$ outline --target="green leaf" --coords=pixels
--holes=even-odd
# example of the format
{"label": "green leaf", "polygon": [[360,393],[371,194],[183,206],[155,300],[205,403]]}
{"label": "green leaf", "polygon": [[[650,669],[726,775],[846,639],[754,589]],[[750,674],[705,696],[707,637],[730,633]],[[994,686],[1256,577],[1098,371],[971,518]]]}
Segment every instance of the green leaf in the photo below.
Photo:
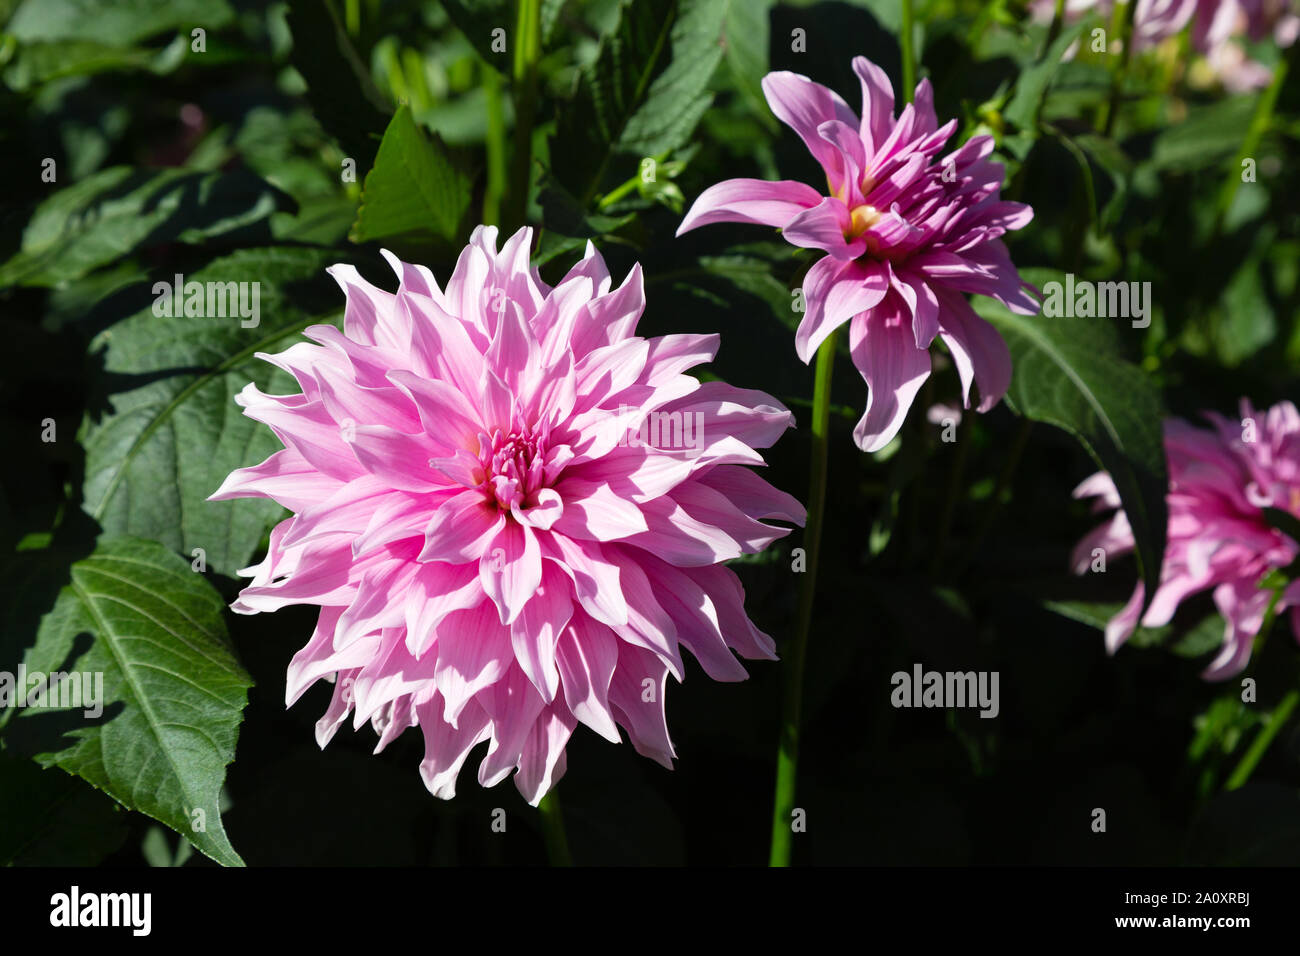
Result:
{"label": "green leaf", "polygon": [[283,511],[275,503],[257,498],[215,503],[206,501],[233,469],[256,464],[281,447],[269,429],[243,416],[233,398],[249,382],[270,393],[295,391],[292,379],[253,354],[282,350],[305,327],[325,320],[342,306],[342,295],[323,270],[338,258],[333,252],[300,248],[243,249],[185,278],[186,283],[257,282],[260,320],[256,327],[244,328],[240,317],[155,316],[152,302],[100,334],[91,344],[92,352],[102,352],[103,370],[93,384],[110,411],[101,418],[92,416],[83,428],[86,457],[83,507],[107,532],[152,538],[188,556],[197,548],[204,549],[208,566],[227,576],[247,563],[268,527]]}
{"label": "green leaf", "polygon": [[[130,809],[139,810],[179,832],[204,853],[223,865],[243,865],[223,829],[218,799],[227,766],[233,761],[239,725],[252,682],[229,646],[223,615],[224,602],[208,581],[160,544],[137,539],[102,541],[93,554],[71,565],[71,578],[38,630],[36,642],[23,659],[28,671],[102,673],[104,711],[99,719],[90,718],[66,734],[76,741],[64,749],[37,755],[43,766],[57,766],[88,781]],[[88,650],[71,661],[78,636],[88,633],[94,638]],[[24,708],[20,720],[40,720],[46,709]]]}
{"label": "green leaf", "polygon": [[178,35],[170,44],[159,50],[135,47],[124,47],[88,40],[35,41],[21,46],[12,65],[5,70],[4,81],[15,90],[24,91],[40,84],[65,77],[91,75],[103,72],[141,70],[163,75],[175,71],[185,60],[191,44],[187,37]]}
{"label": "green leaf", "polygon": [[233,20],[233,10],[224,0],[58,0],[25,0],[4,29],[21,41],[86,40],[108,45],[129,46],[166,31],[202,28],[209,32],[225,26]]}
{"label": "green leaf", "polygon": [[761,86],[761,80],[768,70],[769,13],[776,0],[737,0],[728,4],[724,28],[726,43],[725,56],[738,88],[745,94],[755,115],[770,131],[775,132],[777,125],[766,102]]}
{"label": "green leaf", "polygon": [[293,204],[291,198],[247,171],[205,175],[180,169],[148,170],[119,166],[106,169],[57,192],[41,203],[24,231],[20,251],[0,268],[0,288],[14,284],[52,286],[83,276],[138,249],[176,241],[193,243],[218,237],[230,238]]}
{"label": "green leaf", "polygon": [[1154,169],[1175,172],[1184,172],[1215,167],[1235,156],[1250,127],[1258,98],[1258,94],[1229,97],[1218,102],[1192,110],[1187,119],[1162,131],[1156,138],[1149,163]]}
{"label": "green leaf", "polygon": [[1090,24],[1090,20],[1084,19],[1065,28],[1038,63],[1022,72],[1011,100],[1003,112],[1004,117],[1010,120],[1023,129],[1032,129],[1041,104],[1047,95],[1050,84],[1060,69],[1065,52]]}
{"label": "green leaf", "polygon": [[[1169,489],[1161,430],[1165,413],[1159,391],[1144,372],[1123,358],[1115,328],[1123,319],[1019,316],[992,300],[979,297],[972,303],[1001,333],[1011,351],[1014,373],[1006,401],[1018,415],[1057,426],[1072,434],[1113,479],[1135,535],[1137,557],[1145,586],[1145,605],[1150,603],[1159,583],[1167,530],[1166,494]],[[1063,282],[1063,275],[1042,272],[1034,276],[1026,269],[1025,278],[1044,286],[1043,278]]]}
{"label": "green leaf", "polygon": [[406,104],[399,107],[385,131],[373,168],[365,178],[360,210],[351,232],[352,241],[360,242],[393,237],[432,236],[445,241],[458,238],[471,198],[470,179],[451,159],[446,147],[437,136],[430,138],[416,124]]}
{"label": "green leaf", "polygon": [[374,160],[389,110],[374,83],[366,64],[362,61],[338,19],[335,9],[327,0],[289,0],[287,22],[293,37],[291,60],[307,84],[306,96],[322,126],[336,137],[346,154],[355,160],[359,169],[368,169]]}
{"label": "green leaf", "polygon": [[[706,87],[722,56],[721,35],[727,0],[624,0],[617,30],[605,40],[594,63],[583,71],[576,101],[560,110],[551,155],[566,157],[551,172],[584,205],[596,194],[613,155],[646,157],[662,155],[685,144],[712,99]],[[619,178],[624,180],[635,170],[632,163]]]}

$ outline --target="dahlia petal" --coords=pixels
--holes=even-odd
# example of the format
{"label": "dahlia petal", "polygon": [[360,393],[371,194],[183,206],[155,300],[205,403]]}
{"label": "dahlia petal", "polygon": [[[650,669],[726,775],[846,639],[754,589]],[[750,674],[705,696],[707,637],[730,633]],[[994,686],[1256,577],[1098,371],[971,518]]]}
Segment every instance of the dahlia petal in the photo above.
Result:
{"label": "dahlia petal", "polygon": [[868,385],[869,392],[866,411],[854,429],[854,440],[866,452],[878,451],[891,441],[901,427],[903,420],[915,397],[932,369],[928,350],[918,348],[909,323],[901,321],[901,314],[896,310],[891,314],[874,312],[855,315],[850,327],[850,351],[855,365]]}
{"label": "dahlia petal", "polygon": [[554,699],[559,689],[560,676],[556,666],[556,648],[560,635],[568,625],[573,613],[573,604],[568,595],[569,587],[563,574],[548,561],[538,590],[527,602],[511,627],[511,638],[516,661],[544,701],[549,704]]}
{"label": "dahlia petal", "polygon": [[576,718],[613,743],[620,742],[617,726],[608,704],[609,687],[618,659],[618,641],[608,630],[581,613],[575,613],[559,639],[556,651],[556,660],[566,703]]}
{"label": "dahlia petal", "polygon": [[770,72],[760,81],[765,97],[773,113],[800,136],[809,150],[826,171],[832,170],[834,161],[834,148],[819,135],[818,128],[827,121],[838,120],[850,125],[857,125],[858,119],[837,93],[799,74],[785,71]]}
{"label": "dahlia petal", "polygon": [[454,611],[471,609],[483,603],[485,598],[479,585],[477,567],[471,564],[443,567],[421,565],[404,604],[407,652],[418,661],[432,647],[436,639],[438,627],[446,616]]}
{"label": "dahlia petal", "polygon": [[721,631],[729,647],[746,658],[776,660],[775,643],[771,637],[756,627],[744,610],[745,595],[744,588],[735,572],[725,565],[715,565],[693,572],[693,577],[705,589],[717,613]]}
{"label": "dahlia petal", "polygon": [[427,492],[445,489],[448,485],[442,475],[429,466],[430,457],[445,454],[446,450],[423,434],[408,434],[386,425],[358,425],[350,430],[348,443],[358,461],[368,473],[389,483],[392,488],[410,492]]}
{"label": "dahlia petal", "polygon": [[619,568],[605,559],[604,552],[597,544],[573,542],[563,535],[550,535],[546,541],[548,557],[574,581],[576,595],[583,610],[594,619],[610,627],[625,625],[628,620],[628,609],[620,587]]}
{"label": "dahlia petal", "polygon": [[453,725],[468,702],[482,690],[493,686],[504,676],[515,659],[508,632],[500,623],[492,605],[486,602],[476,607],[452,612],[445,617],[437,637],[437,659],[434,670],[434,682],[444,701],[444,719]]}
{"label": "dahlia petal", "polygon": [[1131,635],[1138,625],[1145,594],[1145,586],[1139,582],[1127,604],[1108,621],[1105,630],[1105,645],[1108,653],[1113,655]]}
{"label": "dahlia petal", "polygon": [[1216,681],[1230,678],[1244,669],[1249,659],[1254,639],[1259,632],[1271,598],[1271,593],[1248,581],[1237,581],[1219,585],[1214,592],[1214,601],[1225,620],[1225,636],[1220,652],[1202,674],[1203,679]]}
{"label": "dahlia petal", "polygon": [[648,528],[645,519],[636,507],[629,507],[627,501],[613,492],[608,485],[598,484],[582,478],[566,476],[555,488],[565,503],[564,512],[553,526],[554,530],[571,538],[602,542],[619,540],[644,531]]}
{"label": "dahlia petal", "polygon": [[728,466],[720,466],[710,470],[699,478],[699,483],[708,487],[719,493],[734,504],[741,512],[753,519],[777,519],[787,521],[802,527],[806,519],[806,512],[801,503],[791,495],[772,486],[758,474],[747,468]]}
{"label": "dahlia petal", "polygon": [[891,83],[885,71],[861,55],[853,59],[852,66],[860,81],[862,97],[862,114],[860,122],[860,136],[869,155],[873,155],[888,136],[894,117],[894,96]]}
{"label": "dahlia petal", "polygon": [[636,751],[670,769],[676,755],[669,736],[664,707],[664,699],[668,669],[655,654],[632,645],[620,642],[618,649],[619,660],[610,685],[609,698],[611,709],[619,723],[628,733],[629,739]]}
{"label": "dahlia petal", "polygon": [[426,786],[434,796],[445,799],[454,797],[456,780],[465,761],[473,747],[490,736],[490,723],[486,712],[473,702],[464,708],[456,724],[445,719],[444,702],[441,695],[436,694],[428,700],[415,706],[425,741],[425,756],[420,766],[420,772]]}
{"label": "dahlia petal", "polygon": [[565,769],[564,748],[576,725],[576,720],[558,700],[555,704],[548,706],[533,724],[520,756],[515,780],[518,791],[530,805],[536,806],[545,794],[563,775]]}
{"label": "dahlia petal", "polygon": [[975,312],[961,295],[943,290],[938,290],[941,309],[941,337],[952,356],[962,382],[964,406],[970,408],[970,386],[973,381],[978,384],[980,396],[979,411],[984,413],[1002,398],[1010,384],[1012,367],[1010,352],[1004,340],[992,326]]}
{"label": "dahlia petal", "polygon": [[422,562],[440,561],[455,564],[478,561],[488,551],[488,546],[505,526],[505,518],[487,500],[481,491],[474,489],[462,492],[445,501],[426,527],[424,544],[418,560]]}
{"label": "dahlia petal", "polygon": [[711,679],[721,681],[738,681],[746,679],[748,674],[727,646],[713,602],[702,586],[690,577],[663,561],[654,561],[647,569],[647,574],[666,611],[673,618],[679,640],[691,651]]}
{"label": "dahlia petal", "polygon": [[840,199],[828,196],[816,206],[802,211],[788,222],[782,232],[784,238],[795,246],[821,250],[838,260],[853,260],[859,258],[866,249],[866,241],[860,238],[846,240],[846,233],[851,229],[852,223],[848,209]]}
{"label": "dahlia petal", "polygon": [[734,222],[782,228],[799,213],[818,204],[823,198],[811,186],[793,181],[769,181],[750,179],[734,179],[721,182],[706,189],[695,201],[675,233],[679,236],[701,226],[724,222]]}
{"label": "dahlia petal", "polygon": [[480,559],[479,566],[479,578],[485,592],[498,608],[501,624],[508,625],[514,622],[539,586],[542,578],[542,561],[536,533],[530,526],[504,521]]}
{"label": "dahlia petal", "polygon": [[841,262],[829,256],[820,260],[811,267],[804,281],[807,311],[796,332],[796,349],[802,361],[809,363],[823,341],[837,328],[856,314],[873,308],[883,300],[890,286],[884,269],[879,263]]}
{"label": "dahlia petal", "polygon": [[644,279],[640,265],[636,264],[629,271],[628,275],[618,289],[587,302],[579,311],[575,321],[569,347],[579,367],[589,353],[600,347],[619,344],[632,335],[645,306]]}
{"label": "dahlia petal", "polygon": [[894,273],[891,285],[902,297],[913,316],[912,323],[916,348],[927,349],[940,330],[939,309],[938,298],[927,283],[904,272]]}
{"label": "dahlia petal", "polygon": [[492,719],[492,739],[488,752],[479,767],[478,780],[483,787],[495,786],[517,767],[530,732],[546,705],[518,666],[512,666],[506,678],[496,683],[482,695],[481,703]]}
{"label": "dahlia petal", "polygon": [[286,448],[274,453],[260,464],[231,472],[208,500],[215,501],[257,496],[270,498],[290,510],[302,511],[330,497],[345,483],[341,479],[317,471],[297,450]]}

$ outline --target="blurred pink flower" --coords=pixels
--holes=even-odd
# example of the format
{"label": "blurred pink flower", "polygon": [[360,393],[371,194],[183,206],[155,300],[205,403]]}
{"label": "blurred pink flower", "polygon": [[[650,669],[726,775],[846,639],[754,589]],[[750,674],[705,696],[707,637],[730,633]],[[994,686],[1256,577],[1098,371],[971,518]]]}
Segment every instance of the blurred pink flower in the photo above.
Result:
{"label": "blurred pink flower", "polygon": [[290,705],[321,677],[335,682],[333,699],[315,731],[322,747],[351,713],[354,727],[369,719],[379,736],[376,753],[408,727],[419,726],[425,739],[424,782],[437,797],[452,798],[459,771],[473,746],[489,741],[477,778],[490,787],[512,773],[523,797],[536,804],[565,771],[565,745],[579,722],[617,743],[621,724],[637,751],[670,767],[674,752],[663,711],[666,676],[683,677],[682,646],[691,651],[714,680],[741,680],[747,673],[735,657],[775,659],[773,642],[746,617],[740,581],[722,562],[760,550],[790,530],[762,523],[769,517],[802,524],[804,508],[749,469],[792,422],[792,415],[770,396],[683,374],[716,354],[717,335],[636,336],[644,301],[639,265],[617,290],[593,245],[553,290],[529,264],[531,230],[520,230],[498,252],[496,228],[479,227],[443,290],[428,269],[388,258],[401,281],[396,296],[372,286],[346,264],[329,270],[346,293],[344,332],[325,324],[306,329],[309,339],[266,359],[295,376],[302,394],[268,396],[249,384],[237,398],[248,416],[270,426],[286,447],[261,464],[232,473],[213,497],[268,496],[295,513],[272,530],[268,554],[232,608],[250,614],[298,603],[321,607],[315,633],[289,665],[286,698]]}
{"label": "blurred pink flower", "polygon": [[[1294,0],[1137,0],[1133,28],[1135,50],[1150,48],[1179,33],[1191,23],[1192,47],[1204,56],[1210,71],[1230,92],[1239,93],[1267,86],[1273,77],[1271,69],[1249,58],[1240,42],[1243,37],[1256,42],[1269,38],[1280,47],[1290,47],[1300,32],[1300,19],[1297,15]],[[1094,10],[1106,24],[1110,24],[1115,5],[1114,0],[1066,0],[1066,20],[1072,21]],[[1032,0],[1029,7],[1032,18],[1040,22],[1049,22],[1054,14],[1055,0]],[[1077,42],[1065,55],[1071,59],[1077,51]]]}
{"label": "blurred pink flower", "polygon": [[955,119],[939,129],[928,79],[917,84],[914,100],[895,118],[893,89],[885,72],[862,56],[852,61],[861,84],[863,111],[860,119],[835,92],[799,74],[773,71],[762,80],[766,99],[776,116],[796,131],[826,173],[828,197],[803,182],[733,179],[711,186],[699,196],[678,229],[678,234],[718,221],[778,226],[791,244],[827,253],[810,268],[803,284],[806,312],[795,336],[798,355],[806,363],[834,330],[848,321],[851,357],[869,387],[868,406],[853,435],[866,452],[881,449],[898,431],[931,366],[928,349],[936,335],[945,342],[957,366],[968,408],[972,381],[979,385],[979,411],[986,411],[1002,397],[1010,383],[1011,359],[1002,337],[968,305],[965,293],[987,294],[1023,315],[1038,312],[1000,238],[1006,231],[1022,228],[1033,216],[1029,206],[999,199],[1004,167],[986,158],[994,147],[991,136],[978,136],[942,158],[938,154],[957,126]]}
{"label": "blurred pink flower", "polygon": [[[1300,516],[1300,414],[1291,402],[1282,402],[1260,416],[1245,399],[1241,402],[1241,423],[1207,412],[1214,430],[1199,429],[1182,420],[1168,419],[1163,432],[1170,478],[1168,535],[1160,586],[1140,624],[1149,628],[1167,625],[1183,599],[1213,587],[1213,598],[1226,623],[1222,649],[1202,676],[1221,681],[1244,670],[1273,592],[1259,588],[1260,579],[1271,570],[1288,566],[1300,552],[1300,544],[1269,525],[1261,509],[1271,506]],[[1101,548],[1108,560],[1133,549],[1135,539],[1122,509],[1078,543],[1072,558],[1075,573],[1087,572],[1095,549]],[[1140,581],[1127,605],[1109,621],[1105,634],[1106,646],[1113,654],[1137,628],[1145,588]],[[1077,486],[1075,498],[1096,497],[1095,512],[1119,507],[1120,499],[1108,474],[1098,473]],[[1300,583],[1297,579],[1284,589],[1277,605],[1278,614],[1290,606],[1292,631],[1300,641]]]}

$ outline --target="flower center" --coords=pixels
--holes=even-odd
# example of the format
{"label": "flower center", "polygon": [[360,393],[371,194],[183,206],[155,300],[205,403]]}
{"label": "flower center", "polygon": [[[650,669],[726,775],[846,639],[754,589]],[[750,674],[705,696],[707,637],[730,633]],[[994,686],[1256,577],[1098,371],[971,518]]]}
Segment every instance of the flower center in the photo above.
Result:
{"label": "flower center", "polygon": [[851,210],[851,223],[845,238],[850,240],[855,239],[864,233],[884,215],[872,205],[860,205]]}
{"label": "flower center", "polygon": [[512,432],[508,435],[497,431],[492,437],[487,453],[482,459],[487,488],[494,496],[499,506],[505,510],[516,504],[522,508],[531,504],[536,493],[544,487],[545,457],[536,436]]}

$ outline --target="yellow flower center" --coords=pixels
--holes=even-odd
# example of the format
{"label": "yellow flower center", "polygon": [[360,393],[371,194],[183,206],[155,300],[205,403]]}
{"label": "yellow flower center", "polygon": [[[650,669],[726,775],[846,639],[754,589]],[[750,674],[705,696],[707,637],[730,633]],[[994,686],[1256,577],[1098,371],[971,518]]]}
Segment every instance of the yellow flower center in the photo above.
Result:
{"label": "yellow flower center", "polygon": [[873,206],[867,205],[861,205],[851,210],[851,223],[845,238],[850,240],[855,239],[864,233],[881,218],[883,214]]}

